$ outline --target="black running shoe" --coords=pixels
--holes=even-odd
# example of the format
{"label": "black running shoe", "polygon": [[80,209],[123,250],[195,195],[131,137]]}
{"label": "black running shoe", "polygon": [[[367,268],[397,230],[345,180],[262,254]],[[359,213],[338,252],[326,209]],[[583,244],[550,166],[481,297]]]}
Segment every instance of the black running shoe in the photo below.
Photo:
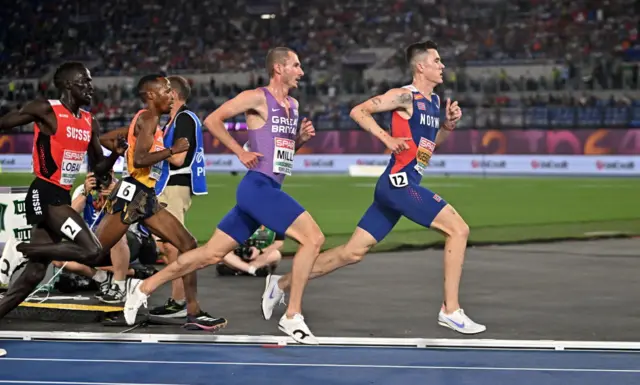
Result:
{"label": "black running shoe", "polygon": [[166,318],[183,318],[187,316],[186,303],[182,304],[178,304],[173,298],[169,298],[165,304],[161,306],[156,307],[150,310],[149,314],[150,316]]}
{"label": "black running shoe", "polygon": [[225,327],[227,324],[227,320],[224,318],[219,318],[213,317],[206,312],[200,311],[200,313],[196,315],[187,315],[187,321],[184,325],[184,328],[188,330],[201,330],[214,332],[220,329]]}

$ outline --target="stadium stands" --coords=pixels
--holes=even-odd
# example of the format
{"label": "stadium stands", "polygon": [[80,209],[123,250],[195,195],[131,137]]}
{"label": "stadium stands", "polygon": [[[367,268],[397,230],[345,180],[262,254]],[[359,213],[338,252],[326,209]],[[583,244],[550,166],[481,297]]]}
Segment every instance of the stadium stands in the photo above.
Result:
{"label": "stadium stands", "polygon": [[[427,37],[438,41],[446,69],[446,82],[437,92],[458,99],[466,111],[461,127],[558,126],[638,126],[640,119],[638,63],[640,56],[638,37],[638,4],[628,0],[555,2],[544,0],[473,1],[465,0],[378,0],[346,1],[328,0],[288,1],[284,12],[274,19],[247,14],[246,2],[231,3],[220,0],[174,2],[106,0],[40,2],[24,0],[7,4],[0,12],[3,20],[11,20],[2,31],[0,55],[0,108],[5,112],[37,94],[53,96],[50,78],[53,68],[63,60],[83,60],[92,70],[94,77],[110,76],[114,83],[101,86],[92,107],[108,128],[120,126],[141,104],[131,94],[132,78],[150,70],[184,74],[194,83],[193,107],[203,116],[224,100],[247,88],[264,83],[264,58],[267,48],[284,44],[298,50],[307,76],[296,95],[301,99],[304,113],[316,120],[318,129],[348,129],[354,127],[347,114],[351,106],[370,95],[408,81],[401,48],[408,42]],[[242,82],[228,81],[224,73],[234,73]]]}

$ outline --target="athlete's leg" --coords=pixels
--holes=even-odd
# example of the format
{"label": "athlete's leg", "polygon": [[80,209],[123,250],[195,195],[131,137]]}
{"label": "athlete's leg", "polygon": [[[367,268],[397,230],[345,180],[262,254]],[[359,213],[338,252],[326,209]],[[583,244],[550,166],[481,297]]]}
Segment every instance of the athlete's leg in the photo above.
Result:
{"label": "athlete's leg", "polygon": [[228,252],[232,251],[242,242],[248,238],[260,226],[245,213],[236,206],[223,218],[209,241],[204,245],[180,255],[177,260],[144,281],[133,281],[129,291],[124,311],[126,321],[129,325],[133,325],[139,307],[146,304],[147,297],[159,287],[168,282],[205,267],[220,262]]}
{"label": "athlete's leg", "polygon": [[[44,257],[32,258],[28,259],[23,271],[9,287],[8,290],[0,300],[0,319],[12,310],[19,306],[30,294],[45,277],[50,260]],[[33,227],[30,243],[42,245],[51,245],[55,242],[60,242],[60,237],[54,234],[50,234],[49,231],[41,227]]]}
{"label": "athlete's leg", "polygon": [[[401,216],[399,213],[376,202],[373,202],[361,219],[356,229],[347,243],[321,253],[318,257],[311,272],[310,279],[316,278],[330,273],[342,267],[360,262],[372,247],[384,239],[397,223]],[[281,290],[285,290],[289,289],[291,280],[291,272],[279,278],[278,286]]]}
{"label": "athlete's leg", "polygon": [[469,234],[469,227],[465,222],[449,204],[438,195],[421,186],[409,186],[404,189],[406,196],[402,199],[396,199],[397,203],[407,218],[423,226],[440,231],[445,235],[444,266],[444,305],[440,312],[438,317],[440,325],[445,326],[464,334],[475,334],[485,331],[486,327],[471,320],[460,307],[459,300],[459,288],[467,241]]}
{"label": "athlete's leg", "polygon": [[[197,241],[193,236],[175,216],[165,209],[162,209],[151,217],[144,220],[144,224],[148,227],[153,234],[158,236],[175,246],[180,253],[184,253],[197,248]],[[197,276],[195,270],[183,276],[184,288],[187,305],[187,313],[194,315],[200,313],[201,310],[197,301]]]}
{"label": "athlete's leg", "polygon": [[[384,239],[397,223],[401,215],[392,209],[374,201],[364,214],[347,244],[331,249],[320,254],[317,259],[310,275],[311,279],[325,275],[335,270],[348,265],[360,262],[368,251],[376,244]],[[262,299],[262,310],[264,319],[270,319],[274,308],[282,299],[284,295],[284,291],[290,289],[292,273],[289,273],[281,277],[275,276],[268,277]]]}
{"label": "athlete's leg", "polygon": [[469,234],[469,227],[462,217],[460,216],[452,206],[448,204],[440,212],[432,222],[431,227],[440,231],[445,234],[444,265],[444,303],[445,311],[448,315],[460,308],[459,299],[459,288],[461,279],[465,253]]}
{"label": "athlete's leg", "polygon": [[40,227],[45,227],[57,236],[62,237],[62,235],[73,242],[46,243],[42,244],[32,242],[28,243],[22,242],[15,248],[29,258],[47,258],[48,260],[75,261],[85,264],[96,259],[101,255],[102,247],[81,216],[69,206],[65,205],[53,206],[55,205],[49,205]]}
{"label": "athlete's leg", "polygon": [[298,216],[286,231],[286,235],[299,243],[299,247],[293,259],[292,269],[291,273],[290,298],[286,314],[288,318],[292,318],[296,314],[302,314],[302,297],[312,268],[319,254],[321,248],[325,240],[324,235],[315,221],[307,211]]}

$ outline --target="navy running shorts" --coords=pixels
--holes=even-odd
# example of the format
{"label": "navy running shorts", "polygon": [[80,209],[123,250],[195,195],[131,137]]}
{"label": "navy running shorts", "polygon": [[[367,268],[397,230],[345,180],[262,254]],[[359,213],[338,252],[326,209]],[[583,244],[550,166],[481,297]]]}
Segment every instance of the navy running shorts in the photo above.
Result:
{"label": "navy running shorts", "polygon": [[404,187],[395,187],[390,184],[388,179],[384,174],[376,185],[374,193],[374,200],[361,219],[357,226],[370,233],[379,243],[387,236],[402,216],[424,227],[429,228],[435,218],[448,203],[438,195],[428,189],[416,184],[410,183]]}
{"label": "navy running shorts", "polygon": [[291,225],[305,210],[299,203],[286,193],[281,190],[281,185],[271,178],[259,172],[249,170],[237,187],[236,196],[236,204],[219,223],[218,229],[229,235],[240,244],[244,243],[262,224],[276,233],[276,239],[284,239],[285,232]]}

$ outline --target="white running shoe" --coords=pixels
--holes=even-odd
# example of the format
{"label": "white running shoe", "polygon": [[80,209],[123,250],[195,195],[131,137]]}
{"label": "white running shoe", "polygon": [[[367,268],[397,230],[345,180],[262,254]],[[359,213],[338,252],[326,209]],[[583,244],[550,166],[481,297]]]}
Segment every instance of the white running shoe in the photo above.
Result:
{"label": "white running shoe", "polygon": [[127,325],[133,325],[135,322],[137,313],[139,308],[144,305],[145,309],[147,306],[147,300],[148,296],[140,291],[140,285],[142,282],[142,280],[136,279],[130,279],[127,283],[127,297],[126,301],[124,305],[124,314]]}
{"label": "white running shoe", "polygon": [[267,275],[265,282],[265,289],[262,296],[262,312],[264,320],[269,320],[271,317],[274,309],[279,303],[284,304],[285,294],[283,290],[278,287],[278,283],[281,277],[280,275]]}
{"label": "white running shoe", "polygon": [[441,309],[438,316],[438,323],[442,326],[447,327],[460,333],[465,334],[476,334],[486,331],[486,326],[472,321],[464,312],[461,308],[450,314],[445,314],[444,309]]}
{"label": "white running shoe", "polygon": [[296,313],[293,318],[289,319],[285,313],[281,318],[279,322],[279,330],[289,335],[296,341],[302,344],[317,345],[319,344],[316,338],[311,332],[304,321],[304,317],[300,314]]}

